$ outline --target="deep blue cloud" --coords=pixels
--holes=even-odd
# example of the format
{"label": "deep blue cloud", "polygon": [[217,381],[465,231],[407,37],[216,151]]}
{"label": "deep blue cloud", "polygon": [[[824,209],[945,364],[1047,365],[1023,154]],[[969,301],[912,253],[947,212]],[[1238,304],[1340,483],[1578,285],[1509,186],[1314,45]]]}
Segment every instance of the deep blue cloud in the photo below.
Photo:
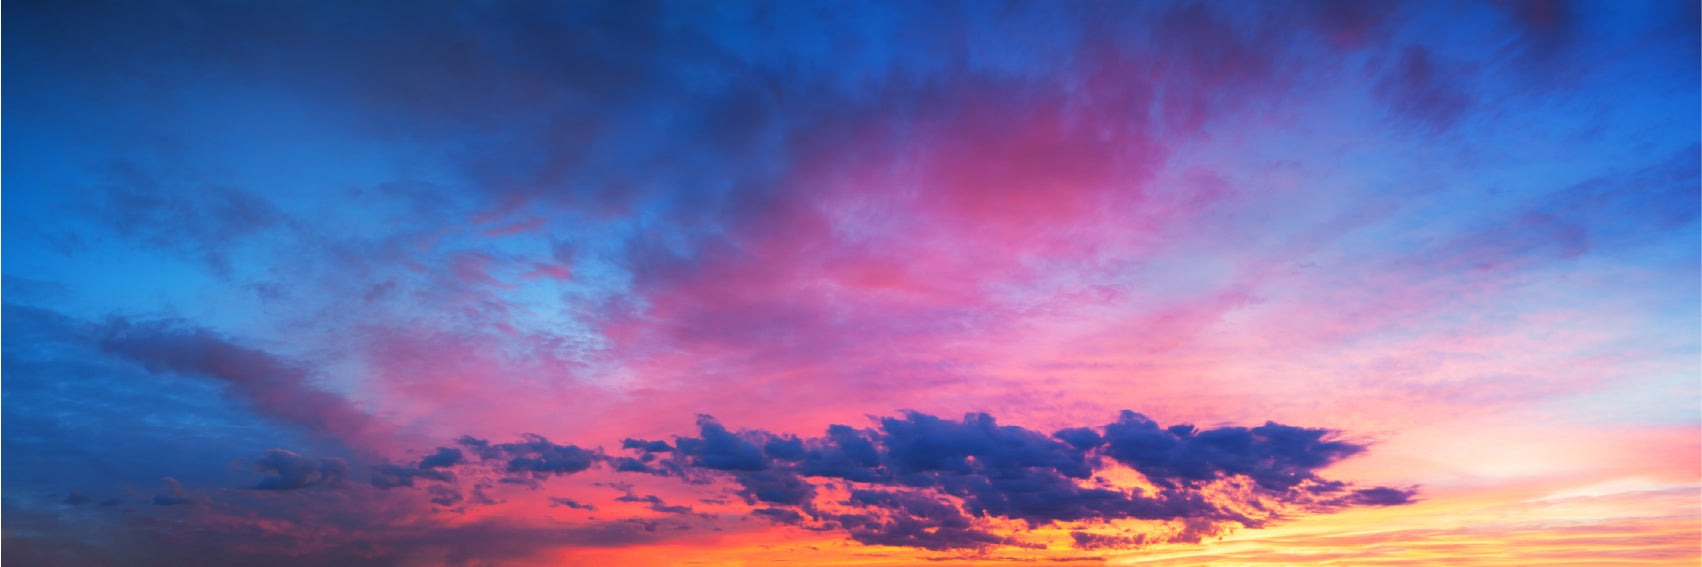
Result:
{"label": "deep blue cloud", "polygon": [[347,475],[348,467],[346,462],[341,459],[316,459],[304,457],[283,449],[273,449],[254,461],[255,467],[272,475],[262,479],[256,488],[263,490],[293,490],[321,485],[334,487],[340,484]]}
{"label": "deep blue cloud", "polygon": [[511,457],[507,466],[508,472],[530,472],[544,474],[565,475],[584,471],[605,458],[600,453],[571,445],[556,445],[540,435],[526,434],[526,442],[496,445],[493,448]]}
{"label": "deep blue cloud", "polygon": [[[1258,526],[1267,520],[1230,511],[1198,489],[1217,480],[1244,479],[1264,491],[1246,503],[1258,509],[1261,499],[1322,510],[1351,506],[1399,505],[1409,501],[1415,491],[1384,488],[1359,489],[1338,497],[1348,484],[1319,478],[1312,472],[1363,451],[1365,446],[1334,439],[1331,430],[1268,423],[1254,428],[1232,427],[1203,430],[1185,424],[1164,428],[1137,413],[1124,411],[1118,420],[1100,428],[1068,428],[1049,435],[1017,426],[1001,426],[989,414],[977,413],[955,421],[915,412],[879,420],[876,430],[831,425],[823,437],[804,439],[761,431],[732,432],[709,416],[699,416],[700,437],[677,437],[673,456],[649,467],[632,458],[615,459],[617,471],[681,476],[690,469],[715,471],[729,476],[747,504],[765,506],[760,515],[779,521],[826,529],[843,529],[858,541],[939,549],[1020,544],[970,528],[972,517],[995,517],[1022,520],[1035,527],[1055,522],[1098,521],[1126,518],[1187,521],[1185,534],[1195,539],[1227,525]],[[847,504],[870,510],[865,514],[823,514],[814,504],[820,480],[841,480],[886,490],[859,489]],[[1161,489],[1151,492],[1085,484],[1109,460],[1134,468]],[[648,457],[655,443],[630,439],[624,447]]]}
{"label": "deep blue cloud", "polygon": [[418,465],[419,469],[428,469],[450,467],[462,462],[463,458],[462,452],[458,449],[443,447],[439,447],[435,453],[422,459]]}
{"label": "deep blue cloud", "polygon": [[889,491],[859,490],[853,492],[849,503],[876,513],[839,515],[835,520],[855,540],[866,544],[913,547],[935,550],[977,548],[993,545],[1022,545],[1018,541],[974,527],[970,519],[955,505],[923,491]]}
{"label": "deep blue cloud", "polygon": [[1374,507],[1404,505],[1413,502],[1417,492],[1415,488],[1402,489],[1387,487],[1376,487],[1372,488],[1355,490],[1341,500],[1331,502],[1341,505],[1350,506],[1370,506]]}
{"label": "deep blue cloud", "polygon": [[1247,476],[1266,489],[1284,491],[1316,478],[1310,471],[1363,451],[1365,447],[1341,441],[1326,441],[1329,430],[1300,428],[1272,423],[1253,428],[1232,427],[1201,431],[1185,426],[1163,429],[1146,417],[1126,410],[1116,422],[1105,426],[1104,454],[1109,457],[1138,470],[1151,481],[1162,486],[1212,481],[1225,476]]}
{"label": "deep blue cloud", "polygon": [[759,446],[733,434],[709,416],[700,416],[698,422],[701,432],[698,438],[680,438],[676,441],[677,453],[687,458],[692,466],[723,471],[759,471],[768,467],[768,458]]}
{"label": "deep blue cloud", "polygon": [[639,449],[648,453],[669,452],[674,449],[664,441],[647,441],[629,438],[623,441],[622,446],[623,449]]}
{"label": "deep blue cloud", "polygon": [[590,511],[596,511],[597,509],[595,505],[581,503],[573,499],[558,497],[551,497],[552,506],[563,506],[574,509],[580,509]]}
{"label": "deep blue cloud", "polygon": [[[1178,541],[1195,541],[1233,526],[1259,526],[1275,517],[1271,511],[1253,517],[1231,509],[1289,505],[1320,512],[1348,507],[1401,505],[1411,501],[1417,489],[1353,488],[1347,483],[1319,478],[1314,471],[1364,451],[1366,446],[1336,439],[1330,430],[1276,424],[1203,430],[1187,425],[1163,427],[1139,414],[1127,411],[1103,427],[1068,428],[1049,435],[1022,427],[999,425],[991,415],[975,412],[955,421],[917,412],[881,419],[873,430],[832,424],[822,437],[803,438],[760,431],[732,431],[710,416],[698,416],[698,436],[678,436],[673,443],[628,439],[622,446],[640,457],[616,457],[527,434],[524,442],[499,444],[464,436],[459,442],[485,460],[503,461],[509,474],[568,475],[597,467],[698,481],[702,473],[722,474],[738,487],[736,494],[767,519],[813,529],[837,529],[864,543],[946,549],[1027,544],[973,527],[976,518],[1018,519],[1036,527],[1056,523],[1134,519],[1183,522]],[[378,466],[374,486],[411,486],[414,477],[451,481],[450,466],[424,468],[425,461],[449,462],[459,451],[441,448],[416,467]],[[1118,488],[1093,480],[1094,474],[1115,461],[1144,475],[1158,490]],[[823,481],[845,481],[856,487],[846,504],[863,513],[825,513],[816,503]],[[644,503],[659,513],[686,514],[691,508],[666,504],[654,495],[636,496],[629,485],[615,485],[627,492],[616,501]],[[1259,490],[1239,496],[1209,496],[1202,488],[1211,482],[1243,480]],[[1142,541],[1106,540],[1084,533],[1079,544],[1094,549]],[[459,492],[436,488],[433,500],[460,504]]]}

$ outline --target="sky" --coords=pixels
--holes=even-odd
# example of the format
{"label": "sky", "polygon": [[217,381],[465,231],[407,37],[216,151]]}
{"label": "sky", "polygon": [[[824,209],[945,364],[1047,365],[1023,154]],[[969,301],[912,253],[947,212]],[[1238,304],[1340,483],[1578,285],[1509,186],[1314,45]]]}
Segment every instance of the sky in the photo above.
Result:
{"label": "sky", "polygon": [[3,95],[0,546],[16,565],[1328,565],[1694,565],[1702,555],[1702,125],[1699,4],[1693,1],[878,2],[190,1],[57,2],[7,1],[0,37]]}

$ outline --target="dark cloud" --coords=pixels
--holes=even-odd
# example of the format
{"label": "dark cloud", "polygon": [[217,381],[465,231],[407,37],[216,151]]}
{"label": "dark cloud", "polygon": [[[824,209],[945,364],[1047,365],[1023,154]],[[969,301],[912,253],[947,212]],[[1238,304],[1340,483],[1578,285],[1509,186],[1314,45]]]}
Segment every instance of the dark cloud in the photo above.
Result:
{"label": "dark cloud", "polygon": [[138,321],[115,319],[97,329],[100,346],[107,352],[132,360],[152,372],[166,372],[214,378],[229,384],[233,390],[251,401],[256,409],[268,415],[341,440],[361,440],[377,430],[371,417],[341,397],[317,387],[306,370],[272,354],[237,345],[208,330],[194,328],[175,321]]}
{"label": "dark cloud", "polygon": [[[976,518],[1012,518],[1037,526],[1058,522],[1098,521],[1128,518],[1179,522],[1180,529],[1164,541],[1195,541],[1237,526],[1258,526],[1275,517],[1274,508],[1290,505],[1319,512],[1346,506],[1394,505],[1407,502],[1414,492],[1380,488],[1356,490],[1338,497],[1348,484],[1319,478],[1312,472],[1365,450],[1365,446],[1334,439],[1331,431],[1269,423],[1256,427],[1223,427],[1204,431],[1188,425],[1162,427],[1138,413],[1124,411],[1117,421],[1099,428],[1068,428],[1049,435],[1017,426],[1001,426],[990,415],[977,413],[955,421],[915,412],[881,419],[875,430],[833,424],[822,437],[805,439],[759,431],[733,432],[709,416],[698,417],[699,437],[677,437],[670,455],[647,464],[634,457],[609,458],[616,471],[688,477],[695,471],[713,471],[732,479],[745,503],[762,507],[759,516],[812,529],[840,529],[862,543],[952,549],[1023,544],[975,527]],[[846,481],[858,487],[846,503],[861,513],[829,514],[817,509],[818,485],[810,479]],[[1111,461],[1129,466],[1143,475],[1159,490],[1122,489],[1088,482]],[[1202,489],[1215,482],[1245,482],[1255,489],[1236,502],[1224,502]],[[505,452],[524,450],[541,453],[554,445],[535,437],[528,444],[498,445]],[[654,441],[630,440],[622,445],[648,459],[659,447]],[[630,486],[618,485],[626,493],[618,501],[645,502],[664,512],[659,497],[633,495]],[[1257,518],[1230,510],[1242,508],[1267,511]],[[597,460],[587,452],[576,463],[588,467]],[[1110,543],[1089,538],[1094,546]]]}
{"label": "dark cloud", "polygon": [[1388,487],[1375,487],[1373,488],[1355,490],[1345,497],[1332,503],[1347,506],[1370,506],[1374,507],[1404,505],[1412,503],[1417,492],[1416,488],[1401,489]]}
{"label": "dark cloud", "polygon": [[804,459],[806,452],[802,440],[795,437],[788,436],[780,438],[771,439],[764,444],[763,449],[766,454],[773,459],[796,462]]}
{"label": "dark cloud", "polygon": [[802,514],[795,510],[779,508],[759,508],[752,511],[755,515],[768,518],[778,523],[785,524],[797,524],[803,521],[804,518]]}
{"label": "dark cloud", "polygon": [[[880,419],[876,429],[831,425],[822,437],[804,438],[761,431],[732,431],[708,415],[697,418],[698,436],[678,436],[673,444],[629,438],[622,446],[640,457],[613,457],[529,434],[522,443],[495,444],[466,436],[460,443],[486,459],[508,459],[506,472],[564,476],[601,465],[619,472],[635,472],[699,482],[706,473],[723,475],[738,487],[736,494],[768,519],[816,530],[841,530],[859,542],[943,550],[1025,544],[976,526],[980,518],[1020,519],[1034,527],[1058,523],[1135,519],[1173,522],[1176,531],[1139,541],[1197,541],[1239,526],[1259,526],[1281,517],[1281,510],[1324,512],[1344,507],[1397,505],[1409,502],[1416,491],[1383,488],[1353,489],[1347,483],[1319,478],[1314,471],[1366,450],[1365,446],[1334,438],[1332,430],[1276,424],[1201,430],[1189,425],[1164,427],[1137,413],[1126,411],[1104,427],[1070,427],[1049,435],[1022,427],[1001,425],[989,414],[975,413],[954,421],[916,412]],[[1093,477],[1112,463],[1127,465],[1158,487],[1155,491],[1111,486]],[[852,488],[850,500],[837,503],[860,511],[828,514],[817,505],[822,481],[842,481]],[[617,501],[643,503],[656,512],[690,514],[690,507],[669,505],[655,495],[637,496],[629,484],[610,484],[625,493]],[[381,468],[385,484],[401,485],[428,468]],[[1242,490],[1206,491],[1207,486],[1225,482],[1246,487]],[[1117,542],[1084,536],[1083,545],[1109,546]]]}
{"label": "dark cloud", "polygon": [[327,458],[316,459],[304,457],[283,449],[272,449],[253,463],[256,469],[268,472],[273,475],[262,479],[256,488],[262,490],[293,490],[321,485],[332,487],[340,485],[347,475],[348,465],[343,459]]}
{"label": "dark cloud", "polygon": [[528,472],[540,474],[566,475],[583,471],[604,460],[604,456],[597,452],[572,445],[558,445],[537,434],[525,434],[525,442],[496,445],[495,449],[510,457],[507,467],[508,472]]}
{"label": "dark cloud", "polygon": [[670,514],[689,514],[694,511],[690,506],[680,505],[669,505],[662,499],[655,495],[646,495],[642,497],[637,496],[628,491],[625,495],[615,498],[616,502],[624,502],[645,503],[650,510]]}
{"label": "dark cloud", "polygon": [[[227,464],[239,458],[250,463],[266,447],[304,447],[326,457],[348,455],[335,428],[315,428],[312,424],[363,423],[365,418],[338,397],[317,389],[310,375],[264,352],[236,347],[212,334],[174,321],[138,323],[123,318],[89,322],[44,309],[5,305],[6,427],[32,432],[31,436],[6,436],[6,452],[32,464],[30,476],[8,476],[8,482],[46,483],[59,489],[75,488],[96,495],[168,475],[190,486],[223,481]],[[340,475],[337,465],[313,462],[311,477],[329,479]],[[265,469],[279,487],[289,485],[275,469]]]}
{"label": "dark cloud", "polygon": [[453,472],[446,470],[430,469],[389,464],[375,466],[370,482],[372,486],[382,489],[414,486],[414,478],[420,478],[442,482],[453,482],[456,478]]}
{"label": "dark cloud", "polygon": [[463,461],[463,453],[458,449],[443,447],[439,447],[435,453],[422,459],[418,465],[419,469],[432,469],[436,468],[451,467]]}
{"label": "dark cloud", "polygon": [[676,453],[687,458],[691,466],[724,471],[759,471],[768,467],[768,458],[759,446],[733,434],[709,416],[699,416],[700,437],[694,438],[683,437],[678,439]]}
{"label": "dark cloud", "polygon": [[419,463],[413,466],[386,464],[374,466],[374,472],[370,481],[372,486],[382,489],[414,486],[414,478],[420,478],[442,482],[453,482],[456,477],[450,468],[465,461],[462,453],[459,449],[439,447],[436,452],[421,459]]}
{"label": "dark cloud", "polygon": [[482,460],[496,459],[502,457],[502,450],[491,445],[490,441],[475,438],[470,436],[464,436],[455,441],[459,444],[467,447]]}
{"label": "dark cloud", "polygon": [[1098,446],[1103,443],[1103,438],[1098,432],[1088,428],[1069,428],[1054,433],[1053,437],[1063,441],[1077,449],[1085,451]]}
{"label": "dark cloud", "polygon": [[737,494],[749,504],[765,503],[770,504],[805,505],[815,496],[815,487],[796,472],[788,470],[771,469],[762,471],[732,473],[735,480],[742,488]]}
{"label": "dark cloud", "polygon": [[1325,440],[1333,432],[1323,429],[1307,429],[1268,422],[1263,426],[1251,428],[1233,427],[1196,431],[1189,425],[1162,429],[1147,417],[1125,410],[1118,421],[1105,427],[1104,454],[1143,473],[1151,482],[1168,487],[1189,483],[1208,482],[1227,476],[1245,476],[1272,491],[1286,491],[1315,478],[1312,471],[1363,451],[1365,447],[1342,441]]}
{"label": "dark cloud", "polygon": [[440,485],[434,485],[427,488],[427,491],[430,496],[430,501],[434,504],[445,507],[452,507],[464,501],[465,499],[461,491],[452,487]]}
{"label": "dark cloud", "polygon": [[572,499],[559,497],[551,497],[551,507],[562,506],[574,509],[580,509],[590,511],[597,511],[596,505],[584,504]]}
{"label": "dark cloud", "polygon": [[648,441],[630,438],[623,441],[622,446],[623,449],[638,449],[648,453],[665,452],[673,451],[673,448],[664,441]]}
{"label": "dark cloud", "polygon": [[669,472],[667,470],[648,467],[643,460],[629,457],[621,457],[614,460],[617,472],[636,472],[659,475],[665,475]]}
{"label": "dark cloud", "polygon": [[943,550],[985,547],[991,545],[1023,545],[1016,540],[976,528],[971,519],[955,505],[925,491],[907,490],[892,491],[858,490],[852,493],[849,503],[873,513],[840,515],[835,520],[855,540],[865,544],[916,547],[933,550]]}

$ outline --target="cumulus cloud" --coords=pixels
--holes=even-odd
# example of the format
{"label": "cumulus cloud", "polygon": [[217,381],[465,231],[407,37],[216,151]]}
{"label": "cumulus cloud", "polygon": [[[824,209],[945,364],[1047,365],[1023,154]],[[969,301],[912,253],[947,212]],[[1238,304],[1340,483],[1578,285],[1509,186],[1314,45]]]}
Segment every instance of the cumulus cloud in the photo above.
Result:
{"label": "cumulus cloud", "polygon": [[441,482],[453,482],[456,477],[450,468],[465,461],[463,455],[459,449],[439,447],[436,452],[423,458],[414,466],[397,465],[388,463],[374,466],[374,471],[370,482],[372,486],[382,489],[414,486],[414,479],[418,478]]}
{"label": "cumulus cloud", "polygon": [[1104,454],[1143,473],[1151,481],[1162,486],[1210,481],[1227,476],[1246,476],[1267,489],[1281,491],[1292,489],[1303,482],[1316,479],[1312,471],[1364,450],[1363,446],[1341,441],[1329,441],[1325,439],[1332,432],[1322,429],[1307,429],[1268,422],[1263,426],[1251,428],[1231,427],[1196,432],[1192,426],[1176,426],[1162,429],[1147,417],[1125,410],[1118,421],[1105,426]]}
{"label": "cumulus cloud", "polygon": [[[468,437],[460,443],[486,459],[507,460],[503,472],[539,478],[577,473],[594,467],[695,480],[703,474],[721,475],[737,486],[736,494],[761,518],[816,530],[839,530],[860,543],[916,547],[935,550],[1030,545],[984,528],[980,519],[1020,520],[1030,526],[1128,519],[1175,522],[1175,532],[1115,540],[1087,533],[1074,537],[1085,550],[1163,541],[1197,541],[1239,526],[1259,526],[1278,517],[1279,510],[1322,512],[1355,506],[1389,506],[1410,502],[1417,489],[1353,488],[1348,483],[1320,478],[1315,471],[1366,450],[1365,445],[1342,440],[1332,430],[1268,423],[1255,427],[1224,427],[1202,430],[1190,425],[1162,426],[1140,414],[1126,410],[1114,421],[1103,426],[1067,428],[1051,433],[1000,424],[988,413],[972,413],[957,421],[917,412],[879,419],[876,428],[831,425],[821,437],[804,438],[758,430],[733,431],[708,415],[697,417],[698,435],[676,437],[672,443],[628,438],[621,446],[636,457],[616,457],[526,434],[524,442],[499,444]],[[667,504],[655,495],[636,496],[629,485],[616,484],[625,494],[615,501],[643,503],[653,510],[671,514],[691,513],[690,507]],[[1140,474],[1153,488],[1111,485],[1096,475],[1120,464]],[[850,487],[849,498],[832,502],[821,499],[826,482]],[[556,504],[579,508],[577,502],[557,498]],[[1226,482],[1244,490],[1213,490]]]}
{"label": "cumulus cloud", "polygon": [[273,474],[261,480],[256,488],[262,490],[293,490],[321,485],[334,487],[339,485],[347,475],[348,469],[347,463],[341,459],[330,458],[312,459],[281,449],[273,449],[254,461],[255,468]]}
{"label": "cumulus cloud", "polygon": [[457,449],[444,447],[439,447],[435,453],[422,459],[418,465],[419,469],[428,469],[448,467],[455,465],[463,460],[463,455],[461,451]]}

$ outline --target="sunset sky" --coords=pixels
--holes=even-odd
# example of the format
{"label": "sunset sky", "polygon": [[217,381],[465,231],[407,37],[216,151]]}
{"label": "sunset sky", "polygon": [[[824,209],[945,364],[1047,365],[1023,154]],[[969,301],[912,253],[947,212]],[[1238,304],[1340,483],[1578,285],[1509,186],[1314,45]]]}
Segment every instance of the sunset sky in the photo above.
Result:
{"label": "sunset sky", "polygon": [[8,565],[1004,565],[1697,565],[1702,558],[1702,61],[1698,1],[790,1],[770,2],[325,1],[16,1],[3,8],[3,383],[0,553]]}

